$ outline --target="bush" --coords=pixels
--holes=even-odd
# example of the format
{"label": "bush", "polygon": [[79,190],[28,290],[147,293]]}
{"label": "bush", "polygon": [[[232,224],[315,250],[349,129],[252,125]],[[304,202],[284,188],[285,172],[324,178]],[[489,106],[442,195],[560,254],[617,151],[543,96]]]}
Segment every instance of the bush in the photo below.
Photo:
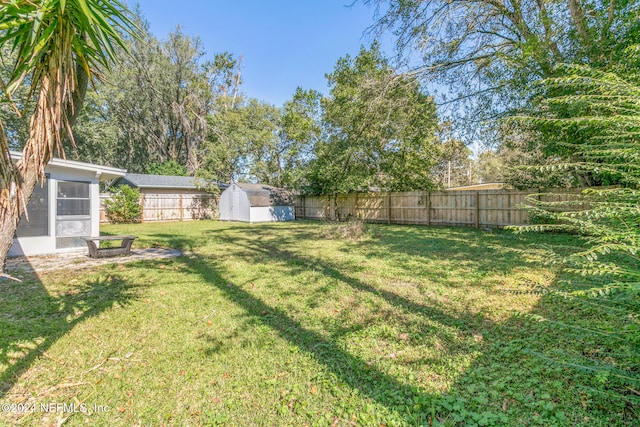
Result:
{"label": "bush", "polygon": [[105,201],[105,208],[107,216],[110,222],[118,224],[127,223],[137,223],[141,221],[142,211],[142,207],[140,203],[140,190],[124,185],[116,188],[112,193],[111,199]]}

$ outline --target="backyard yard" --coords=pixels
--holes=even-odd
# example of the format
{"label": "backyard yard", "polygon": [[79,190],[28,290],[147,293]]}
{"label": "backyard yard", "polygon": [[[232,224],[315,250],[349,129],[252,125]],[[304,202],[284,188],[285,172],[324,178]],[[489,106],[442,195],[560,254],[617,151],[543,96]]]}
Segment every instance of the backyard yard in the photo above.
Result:
{"label": "backyard yard", "polygon": [[68,268],[34,274],[18,271],[24,282],[0,281],[0,424],[130,426],[134,425],[333,426],[638,426],[638,380],[639,350],[627,334],[638,334],[635,301],[610,296],[566,298],[568,274],[551,262],[553,253],[581,243],[577,236],[410,226],[367,225],[362,236],[343,225],[321,222],[247,224],[196,221],[103,227],[103,233],[138,235],[133,250],[145,247],[181,248],[183,256],[82,269]]}

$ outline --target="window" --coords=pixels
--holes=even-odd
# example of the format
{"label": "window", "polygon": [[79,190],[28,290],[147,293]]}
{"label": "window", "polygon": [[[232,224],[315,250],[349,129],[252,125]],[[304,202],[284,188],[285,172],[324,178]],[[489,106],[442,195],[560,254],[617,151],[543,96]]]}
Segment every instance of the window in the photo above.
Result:
{"label": "window", "polygon": [[49,235],[49,208],[48,174],[47,179],[42,185],[37,183],[34,188],[32,196],[27,206],[26,210],[28,215],[23,215],[20,221],[16,234],[19,237],[28,237],[45,236]]}
{"label": "window", "polygon": [[67,216],[90,215],[90,183],[86,182],[62,181],[58,181],[57,200],[57,216]]}

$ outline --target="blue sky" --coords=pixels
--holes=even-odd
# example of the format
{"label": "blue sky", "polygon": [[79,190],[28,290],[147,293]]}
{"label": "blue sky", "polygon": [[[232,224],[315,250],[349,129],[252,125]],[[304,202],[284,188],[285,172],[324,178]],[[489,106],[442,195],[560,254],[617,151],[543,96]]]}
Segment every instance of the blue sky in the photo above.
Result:
{"label": "blue sky", "polygon": [[130,4],[139,3],[143,15],[149,21],[152,34],[162,40],[179,24],[186,35],[200,36],[210,59],[216,52],[228,51],[236,56],[243,55],[243,92],[248,96],[279,106],[292,97],[297,86],[327,93],[325,74],[333,71],[336,61],[347,54],[355,55],[363,44],[368,46],[372,39],[364,34],[373,21],[374,10],[359,3],[349,7],[352,0],[196,0],[181,2],[173,0],[130,0]]}

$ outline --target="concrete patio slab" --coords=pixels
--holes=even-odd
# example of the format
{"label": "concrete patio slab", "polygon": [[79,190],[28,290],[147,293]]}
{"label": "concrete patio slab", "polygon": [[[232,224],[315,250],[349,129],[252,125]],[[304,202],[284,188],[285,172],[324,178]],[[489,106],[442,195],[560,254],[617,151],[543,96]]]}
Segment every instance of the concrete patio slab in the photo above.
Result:
{"label": "concrete patio slab", "polygon": [[123,256],[103,258],[90,258],[86,253],[86,251],[42,256],[15,257],[7,259],[7,270],[8,274],[19,272],[39,272],[66,269],[83,269],[108,264],[121,264],[144,260],[155,260],[175,257],[183,255],[180,250],[165,248],[132,249],[130,256]]}

